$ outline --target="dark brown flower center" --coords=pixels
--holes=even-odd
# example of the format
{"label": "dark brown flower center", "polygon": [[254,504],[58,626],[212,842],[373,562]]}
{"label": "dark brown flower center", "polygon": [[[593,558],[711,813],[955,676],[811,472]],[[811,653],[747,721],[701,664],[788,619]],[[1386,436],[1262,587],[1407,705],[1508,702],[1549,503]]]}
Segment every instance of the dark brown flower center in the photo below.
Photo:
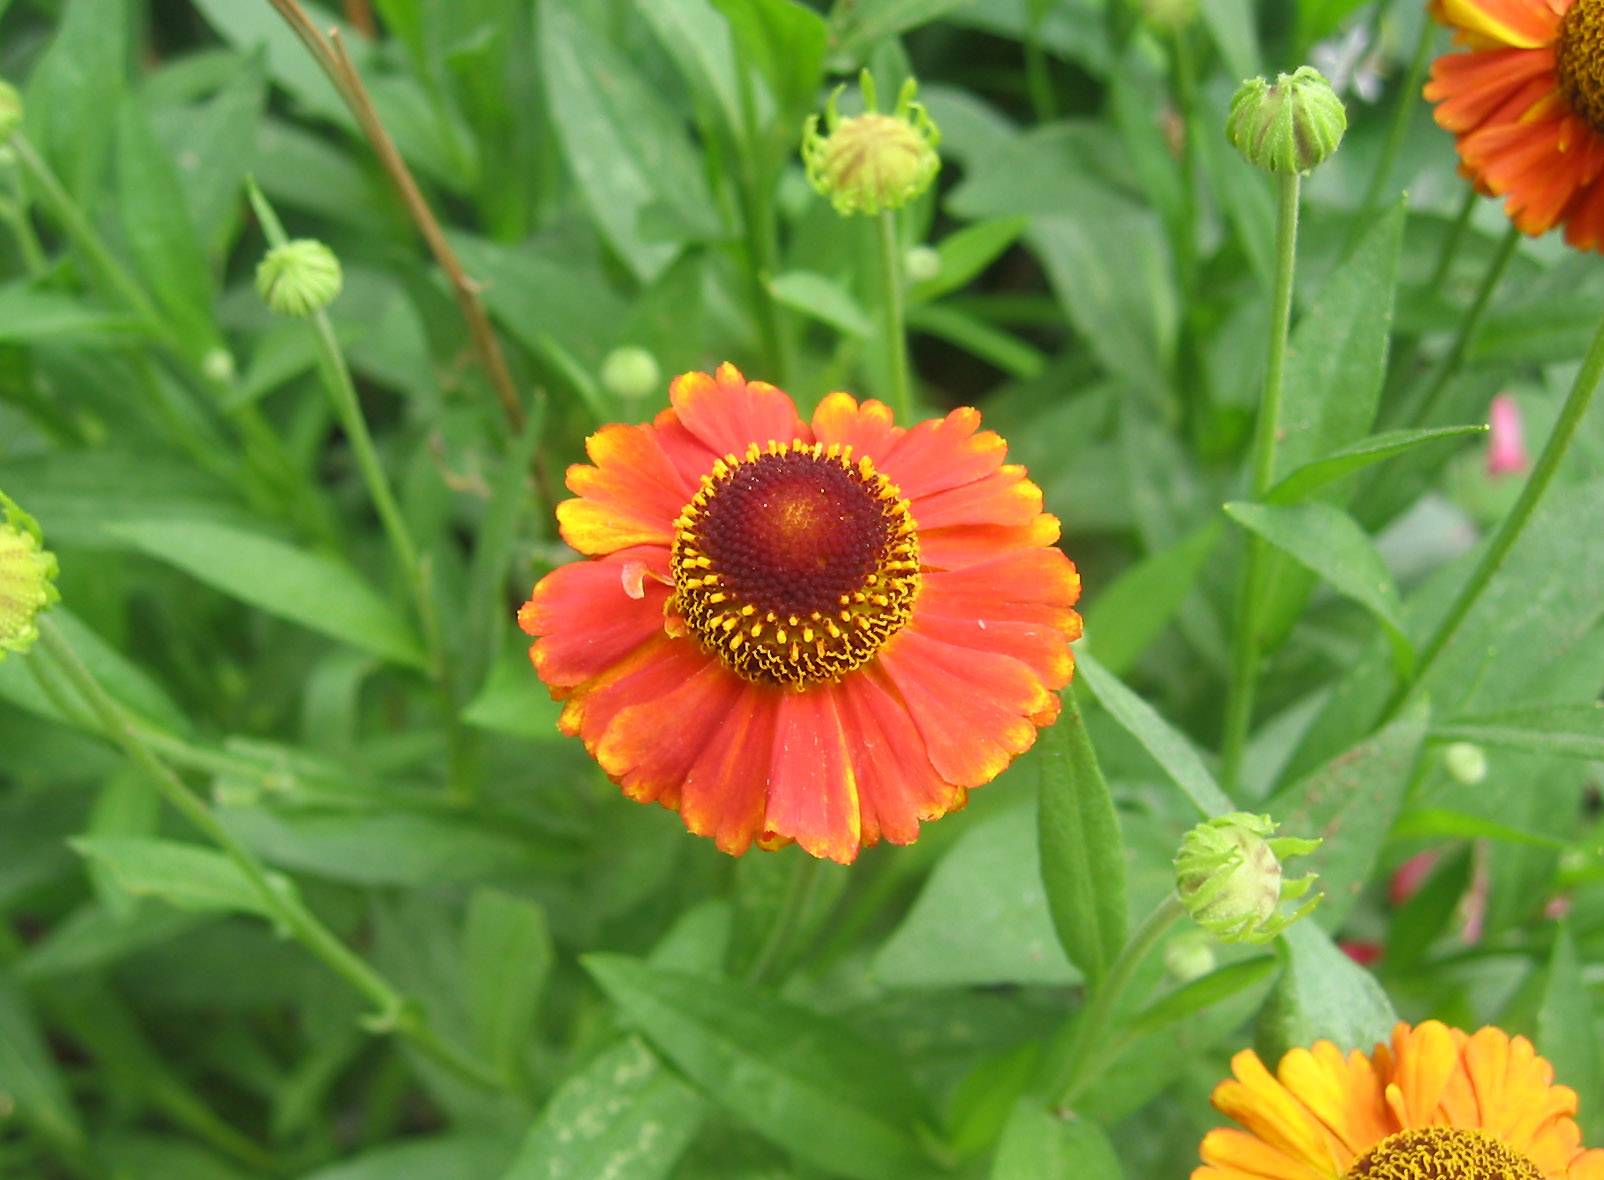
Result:
{"label": "dark brown flower center", "polygon": [[1564,16],[1556,49],[1559,88],[1569,106],[1596,130],[1604,135],[1604,0],[1575,0]]}
{"label": "dark brown flower center", "polygon": [[758,682],[785,683],[797,688],[836,678],[867,661],[910,618],[920,579],[917,535],[905,499],[866,457],[853,460],[850,447],[775,442],[718,460],[677,521],[671,563],[676,593],[672,605],[702,642],[742,677]]}
{"label": "dark brown flower center", "polygon": [[1372,1147],[1345,1175],[1345,1180],[1545,1180],[1542,1171],[1529,1159],[1481,1131],[1441,1127],[1400,1131]]}

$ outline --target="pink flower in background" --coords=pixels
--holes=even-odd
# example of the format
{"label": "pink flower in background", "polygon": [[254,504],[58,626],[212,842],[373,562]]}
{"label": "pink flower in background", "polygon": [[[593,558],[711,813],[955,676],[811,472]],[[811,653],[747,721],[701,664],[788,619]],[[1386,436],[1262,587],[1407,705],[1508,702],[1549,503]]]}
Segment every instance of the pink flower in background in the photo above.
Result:
{"label": "pink flower in background", "polygon": [[1492,400],[1489,412],[1490,425],[1487,455],[1487,471],[1490,476],[1524,473],[1530,465],[1525,446],[1520,411],[1515,399],[1510,394],[1499,394]]}
{"label": "pink flower in background", "polygon": [[1420,889],[1439,859],[1439,853],[1435,850],[1425,850],[1411,857],[1395,870],[1389,882],[1389,901],[1395,907],[1404,904]]}

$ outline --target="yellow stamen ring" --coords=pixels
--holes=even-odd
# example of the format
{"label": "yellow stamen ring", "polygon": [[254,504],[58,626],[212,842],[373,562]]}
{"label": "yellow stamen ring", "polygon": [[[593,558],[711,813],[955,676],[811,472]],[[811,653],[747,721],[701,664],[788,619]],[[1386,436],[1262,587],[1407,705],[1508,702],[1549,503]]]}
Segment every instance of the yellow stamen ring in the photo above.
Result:
{"label": "yellow stamen ring", "polygon": [[754,682],[784,684],[798,689],[836,679],[867,662],[909,619],[921,584],[917,527],[898,487],[877,471],[867,456],[854,459],[850,445],[773,441],[718,459],[676,521],[671,563],[675,592],[665,609],[682,617],[690,630],[737,674]]}

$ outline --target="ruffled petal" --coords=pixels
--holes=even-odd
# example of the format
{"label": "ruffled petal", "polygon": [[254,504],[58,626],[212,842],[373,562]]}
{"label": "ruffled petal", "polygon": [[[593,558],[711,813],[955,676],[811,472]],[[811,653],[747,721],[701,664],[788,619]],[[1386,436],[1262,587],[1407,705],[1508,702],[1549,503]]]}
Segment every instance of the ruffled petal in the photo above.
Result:
{"label": "ruffled petal", "polygon": [[858,785],[831,686],[804,691],[781,691],[777,696],[777,710],[764,835],[795,841],[812,855],[851,864],[860,849],[861,827]]}
{"label": "ruffled petal", "polygon": [[977,481],[996,471],[1005,460],[1007,448],[1005,441],[993,431],[979,429],[981,418],[979,411],[969,407],[961,407],[950,412],[945,418],[923,422],[907,430],[884,455],[870,453],[878,468],[897,484],[904,495],[917,503],[921,498]]}
{"label": "ruffled petal", "polygon": [[976,787],[992,780],[1017,756],[1033,745],[1037,729],[1032,717],[1049,715],[1054,698],[1028,666],[1008,656],[952,646],[922,632],[917,618],[882,649],[877,661],[909,712],[927,747],[930,761],[944,780],[957,786]]}
{"label": "ruffled petal", "polygon": [[600,561],[570,563],[549,573],[535,586],[531,598],[517,612],[520,628],[538,640],[529,649],[534,666],[555,697],[564,697],[574,688],[604,673],[663,629],[663,607],[668,595],[668,550],[656,547],[642,547],[619,551]]}
{"label": "ruffled petal", "polygon": [[852,447],[855,456],[868,456],[877,466],[907,431],[894,424],[892,410],[882,402],[870,400],[860,403],[848,393],[832,392],[820,402],[813,415],[812,428],[815,440],[828,445],[836,443]]}
{"label": "ruffled petal", "polygon": [[991,560],[1020,548],[1037,548],[1055,545],[1061,536],[1060,522],[1057,517],[1042,512],[1026,524],[1018,526],[996,525],[960,525],[948,528],[920,530],[919,539],[922,565],[938,569],[954,569]]}
{"label": "ruffled petal", "polygon": [[1424,91],[1425,98],[1437,104],[1433,117],[1442,128],[1459,134],[1476,129],[1486,122],[1520,118],[1546,93],[1554,92],[1555,55],[1553,50],[1498,49],[1445,55],[1433,62],[1431,78]]}
{"label": "ruffled petal", "polygon": [[612,718],[594,753],[603,770],[631,797],[641,802],[658,801],[672,807],[681,803],[682,785],[689,772],[725,721],[744,684],[717,660],[705,660],[701,668],[670,691],[643,704],[628,706]]}
{"label": "ruffled petal", "polygon": [[677,377],[670,386],[670,401],[681,424],[717,455],[740,454],[752,443],[763,445],[772,440],[786,442],[798,439],[812,443],[811,432],[798,416],[792,399],[774,386],[761,382],[748,382],[732,364],[721,364],[714,375],[694,371]]}
{"label": "ruffled petal", "polygon": [[681,791],[680,812],[687,829],[696,834],[712,838],[723,852],[741,856],[762,833],[772,765],[780,689],[742,682],[738,695],[714,727],[712,737],[687,772]]}
{"label": "ruffled petal", "polygon": [[940,529],[968,525],[996,525],[1017,527],[1031,525],[1042,512],[1043,500],[1039,487],[1027,479],[1024,467],[1010,466],[1002,467],[979,480],[913,499],[910,510],[920,529]]}
{"label": "ruffled petal", "polygon": [[586,439],[586,449],[594,465],[575,464],[568,469],[566,483],[580,499],[564,501],[557,509],[560,532],[567,543],[580,552],[599,556],[632,545],[672,543],[674,520],[691,497],[693,486],[667,457],[654,427],[615,424],[604,427]]}
{"label": "ruffled petal", "polygon": [[1394,1065],[1391,1080],[1385,1090],[1388,1103],[1402,1130],[1436,1125],[1439,1104],[1447,1082],[1459,1065],[1459,1052],[1451,1031],[1438,1021],[1427,1021],[1414,1028],[1401,1024],[1394,1029],[1393,1044]]}
{"label": "ruffled petal", "polygon": [[918,836],[920,821],[934,819],[964,805],[966,791],[943,780],[930,763],[924,740],[901,703],[871,668],[843,679],[836,689],[836,708],[846,734],[859,794],[863,843],[868,846],[883,838],[894,844],[908,844]]}

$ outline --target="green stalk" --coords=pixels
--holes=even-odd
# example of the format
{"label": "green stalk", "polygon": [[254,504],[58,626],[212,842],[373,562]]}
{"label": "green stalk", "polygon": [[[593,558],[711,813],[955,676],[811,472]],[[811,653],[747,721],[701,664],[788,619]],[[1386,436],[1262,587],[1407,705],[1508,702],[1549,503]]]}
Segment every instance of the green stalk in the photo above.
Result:
{"label": "green stalk", "polygon": [[1604,372],[1604,321],[1600,322],[1549,438],[1515,506],[1508,512],[1469,578],[1420,651],[1411,681],[1396,691],[1386,710],[1383,723],[1397,713],[1413,688],[1423,682],[1521,536],[1568,451],[1587,412]]}
{"label": "green stalk", "polygon": [[1472,186],[1466,185],[1465,193],[1449,234],[1442,247],[1427,286],[1427,290],[1438,291],[1446,280],[1452,264],[1464,239],[1472,215],[1480,195]]}
{"label": "green stalk", "polygon": [[375,1006],[378,1014],[369,1024],[374,1031],[399,1033],[430,1058],[471,1084],[494,1090],[500,1087],[496,1075],[443,1041],[405,997],[361,957],[339,940],[305,905],[286,880],[270,872],[255,856],[145,743],[131,719],[99,683],[52,620],[47,615],[39,620],[40,647],[91,710],[105,735],[147,776],[164,799],[226,855],[252,886],[273,924],[293,937]]}
{"label": "green stalk", "polygon": [[905,329],[901,250],[895,211],[886,209],[876,217],[882,285],[882,311],[888,373],[892,397],[891,403],[900,422],[910,423],[912,418],[912,403]]}
{"label": "green stalk", "polygon": [[1452,343],[1428,379],[1400,407],[1398,418],[1404,427],[1418,427],[1429,423],[1450,383],[1459,370],[1484,316],[1492,295],[1504,276],[1513,258],[1522,235],[1511,223],[1484,275],[1470,307],[1461,319]]}
{"label": "green stalk", "polygon": [[1185,913],[1185,907],[1172,891],[1148,915],[1127,942],[1101,982],[1089,995],[1086,1005],[1073,1018],[1072,1030],[1045,1071],[1047,1082],[1046,1091],[1054,1110],[1062,1114],[1069,1112],[1092,1076],[1094,1064],[1101,1059],[1100,1050],[1111,1038],[1115,1030],[1114,1016],[1117,1005],[1125,996],[1137,970],[1170,929]]}
{"label": "green stalk", "polygon": [[[1264,391],[1259,410],[1252,454],[1252,496],[1260,499],[1272,484],[1284,389],[1284,375],[1295,271],[1300,188],[1299,174],[1279,175],[1276,259]],[[1238,589],[1230,687],[1222,743],[1223,785],[1228,795],[1234,790],[1251,722],[1259,656],[1258,613],[1264,590],[1264,544],[1256,535],[1246,537],[1246,555]]]}

